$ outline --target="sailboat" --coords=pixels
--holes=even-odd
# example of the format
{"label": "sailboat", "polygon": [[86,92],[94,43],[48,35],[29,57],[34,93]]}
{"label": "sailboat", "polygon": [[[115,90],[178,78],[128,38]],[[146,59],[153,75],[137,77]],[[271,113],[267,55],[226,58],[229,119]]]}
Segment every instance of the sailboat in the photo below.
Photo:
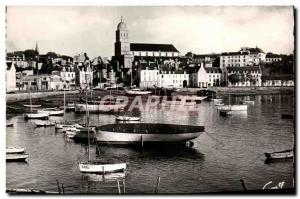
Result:
{"label": "sailboat", "polygon": [[230,104],[230,93],[229,96],[229,105],[225,105],[221,106],[218,107],[218,110],[220,110],[220,115],[222,111],[223,113],[227,111],[228,113],[230,112],[231,114],[231,111],[247,111],[247,107],[248,108],[247,104],[233,105]]}
{"label": "sailboat", "polygon": [[[121,171],[125,171],[126,167],[126,163],[116,163],[108,162],[94,161],[90,160],[90,147],[89,130],[90,132],[89,125],[89,112],[87,108],[86,114],[87,120],[86,118],[88,137],[88,161],[86,162],[80,162],[79,165],[80,172],[85,173],[101,173],[101,174],[117,172]],[[87,106],[87,101],[86,104]]]}
{"label": "sailboat", "polygon": [[27,119],[47,119],[45,120],[49,119],[49,114],[47,113],[43,113],[33,112],[33,108],[32,110],[33,107],[31,97],[31,93],[29,90],[30,102],[30,106],[29,104],[30,109],[30,113],[28,113],[24,114],[24,118]]}

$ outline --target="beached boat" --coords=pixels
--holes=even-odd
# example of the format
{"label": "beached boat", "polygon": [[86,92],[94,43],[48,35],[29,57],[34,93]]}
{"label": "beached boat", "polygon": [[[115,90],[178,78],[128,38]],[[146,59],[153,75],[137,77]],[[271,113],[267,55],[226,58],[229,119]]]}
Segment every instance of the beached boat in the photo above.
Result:
{"label": "beached boat", "polygon": [[37,128],[38,127],[46,127],[55,126],[55,122],[49,121],[36,121],[34,122]]}
{"label": "beached boat", "polygon": [[6,154],[6,162],[22,162],[26,161],[29,155],[27,154]]}
{"label": "beached boat", "polygon": [[196,126],[182,125],[166,124],[144,123],[119,123],[117,124],[109,124],[98,127],[96,127],[96,138],[98,143],[113,144],[127,144],[150,143],[159,143],[163,144],[168,143],[185,142],[196,138],[201,135],[204,131],[204,126]]}
{"label": "beached boat", "polygon": [[90,132],[89,123],[89,113],[87,109],[86,108],[87,122],[86,120],[87,126],[88,144],[88,160],[85,162],[80,162],[79,165],[80,172],[85,173],[104,173],[102,174],[109,173],[123,171],[125,171],[126,167],[126,163],[121,163],[107,162],[91,161],[90,156],[90,145],[89,130]]}
{"label": "beached boat", "polygon": [[231,111],[247,111],[247,107],[249,106],[245,105],[223,105],[225,106],[220,106],[217,108],[218,110]]}
{"label": "beached boat", "polygon": [[86,110],[92,113],[112,113],[117,112],[124,109],[126,106],[126,104],[122,104],[124,103],[120,104],[86,104],[76,104],[75,107],[75,112],[86,112]]}
{"label": "beached boat", "polygon": [[292,149],[288,149],[290,150],[279,151],[277,152],[265,153],[265,157],[268,159],[288,159],[293,158],[293,155],[294,153]]}
{"label": "beached boat", "polygon": [[127,89],[123,90],[125,91],[125,94],[130,95],[136,95],[134,96],[139,95],[148,95],[152,93],[152,91],[148,91],[142,90],[138,88],[134,88],[129,90]]}
{"label": "beached boat", "polygon": [[57,116],[62,115],[64,114],[64,110],[57,108],[44,108],[46,109],[38,110],[36,111],[39,113],[46,113],[50,116]]}
{"label": "beached boat", "polygon": [[13,127],[13,123],[11,122],[6,122],[6,127]]}
{"label": "beached boat", "polygon": [[116,121],[139,121],[140,119],[140,117],[136,117],[126,116],[117,116],[116,119]]}
{"label": "beached boat", "polygon": [[15,154],[24,153],[25,152],[25,148],[23,147],[6,147],[6,154]]}

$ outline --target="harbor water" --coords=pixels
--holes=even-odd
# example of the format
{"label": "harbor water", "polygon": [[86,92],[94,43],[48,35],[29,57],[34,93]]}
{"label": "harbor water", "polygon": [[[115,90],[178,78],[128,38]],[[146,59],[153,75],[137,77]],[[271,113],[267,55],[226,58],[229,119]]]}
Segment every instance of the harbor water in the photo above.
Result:
{"label": "harbor water", "polygon": [[[6,188],[14,188],[37,189],[49,191],[57,191],[57,180],[64,185],[66,193],[91,193],[118,194],[117,179],[122,184],[123,178],[126,184],[126,193],[154,193],[158,176],[160,177],[159,193],[195,193],[237,191],[243,191],[240,179],[244,179],[247,189],[252,190],[262,189],[264,185],[272,181],[269,186],[275,186],[284,181],[284,188],[292,188],[294,183],[293,174],[293,160],[287,161],[274,162],[266,164],[264,153],[294,148],[294,125],[293,120],[281,119],[281,114],[293,114],[293,95],[254,95],[252,96],[230,96],[231,104],[237,103],[242,100],[255,100],[255,105],[248,105],[248,111],[225,117],[220,116],[216,107],[213,102],[202,102],[195,111],[181,110],[167,110],[153,109],[134,113],[141,117],[141,122],[154,123],[164,123],[194,125],[204,125],[206,132],[195,139],[193,147],[184,147],[160,148],[154,147],[145,149],[125,147],[107,146],[99,146],[100,154],[96,155],[96,145],[91,145],[91,158],[127,163],[126,174],[84,175],[80,173],[78,163],[87,159],[87,145],[82,143],[76,143],[72,140],[65,139],[64,134],[56,131],[54,127],[36,128],[32,120],[24,121],[23,115],[18,115],[9,119],[15,126],[6,128],[6,140],[7,146],[24,146],[29,156],[28,163],[6,163]],[[90,125],[99,125],[115,123],[115,115],[109,114],[90,114]],[[85,114],[79,114],[72,112],[66,112],[67,120],[85,119]],[[62,121],[64,117],[51,116],[49,120]],[[224,103],[227,104],[227,95]]]}

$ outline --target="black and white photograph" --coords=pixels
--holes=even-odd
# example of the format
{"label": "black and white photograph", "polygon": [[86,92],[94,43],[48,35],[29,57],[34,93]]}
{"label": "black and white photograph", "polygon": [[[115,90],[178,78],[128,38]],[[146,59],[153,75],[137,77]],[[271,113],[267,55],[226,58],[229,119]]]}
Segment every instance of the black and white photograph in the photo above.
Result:
{"label": "black and white photograph", "polygon": [[147,195],[186,194],[283,194],[290,195],[296,193],[295,181],[295,144],[296,46],[296,8],[292,6],[260,6],[256,5],[232,6],[171,5],[167,6],[101,6],[97,5],[77,6],[5,5],[5,12],[5,52],[5,101],[6,111],[5,150],[5,187],[7,195],[66,195],[75,194],[124,195],[143,194]]}

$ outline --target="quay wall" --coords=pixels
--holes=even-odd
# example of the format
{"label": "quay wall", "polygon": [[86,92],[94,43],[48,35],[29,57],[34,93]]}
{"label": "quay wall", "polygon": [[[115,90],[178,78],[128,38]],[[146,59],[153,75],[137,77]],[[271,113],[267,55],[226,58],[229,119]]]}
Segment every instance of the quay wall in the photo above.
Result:
{"label": "quay wall", "polygon": [[270,94],[293,94],[294,92],[294,87],[288,86],[271,86],[265,87],[261,86],[263,87],[220,87],[200,88],[184,88],[179,90],[179,92],[182,91],[187,91],[192,93],[196,93],[199,90],[211,90],[215,91],[218,95],[229,94],[229,93],[242,94],[255,94],[259,95]]}
{"label": "quay wall", "polygon": [[[18,93],[6,94],[6,102],[14,102],[21,101],[29,99],[29,95],[30,96],[28,92],[21,92],[23,93]],[[50,92],[33,92],[31,93],[31,97],[32,99],[39,98],[43,98],[56,95],[61,95],[65,92],[63,91],[52,91]],[[65,91],[66,94],[74,94],[79,93],[79,91]]]}

